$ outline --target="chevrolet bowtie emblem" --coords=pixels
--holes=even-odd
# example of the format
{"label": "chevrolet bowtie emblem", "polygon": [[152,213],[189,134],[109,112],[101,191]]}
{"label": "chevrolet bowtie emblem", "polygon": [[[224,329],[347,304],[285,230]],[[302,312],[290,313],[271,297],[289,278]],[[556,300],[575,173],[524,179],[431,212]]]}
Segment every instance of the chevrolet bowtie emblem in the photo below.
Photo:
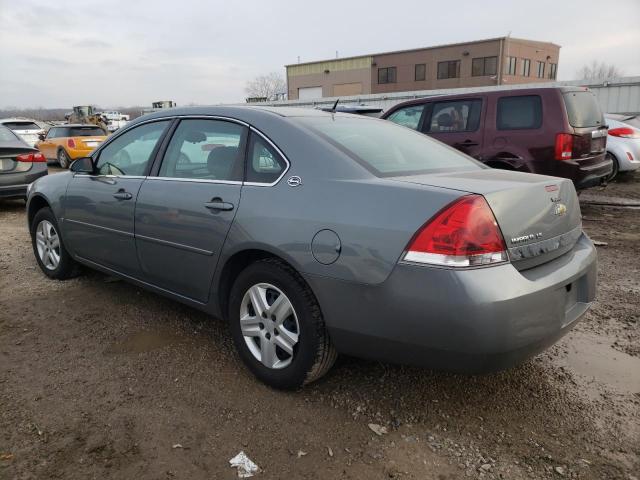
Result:
{"label": "chevrolet bowtie emblem", "polygon": [[554,212],[553,210],[554,215],[560,216],[565,214],[567,211],[567,206],[561,203],[555,203],[554,206]]}

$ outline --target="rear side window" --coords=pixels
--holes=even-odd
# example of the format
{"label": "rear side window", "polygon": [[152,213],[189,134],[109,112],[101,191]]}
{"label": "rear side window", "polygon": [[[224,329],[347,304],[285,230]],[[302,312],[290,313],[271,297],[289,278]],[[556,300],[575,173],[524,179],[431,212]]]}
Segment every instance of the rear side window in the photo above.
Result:
{"label": "rear side window", "polygon": [[416,105],[412,106],[409,106],[398,110],[391,114],[387,119],[397,124],[402,125],[406,127],[414,129],[414,130],[418,128],[421,117],[425,107],[425,105]]}
{"label": "rear side window", "polygon": [[574,127],[578,128],[587,127],[596,127],[604,124],[604,120],[602,112],[598,104],[595,94],[589,91],[565,92],[563,96],[568,116],[569,124]]}
{"label": "rear side window", "polygon": [[479,98],[472,100],[462,100],[456,101],[438,102],[434,104],[431,120],[427,132],[432,133],[457,132],[466,132],[478,130],[482,102]]}
{"label": "rear side window", "polygon": [[529,95],[527,96],[517,96],[503,97],[498,99],[497,110],[497,130],[534,129],[540,128],[542,121],[542,105],[541,98],[536,95]]}
{"label": "rear side window", "polygon": [[15,130],[41,130],[40,126],[33,122],[7,122],[3,124],[3,125],[10,129]]}
{"label": "rear side window", "polygon": [[243,165],[243,140],[245,132],[245,127],[234,123],[218,120],[198,119],[188,119],[181,121],[170,142],[164,157],[159,173],[161,177],[232,181],[238,181],[242,179]]}
{"label": "rear side window", "polygon": [[252,132],[249,148],[248,161],[246,179],[247,182],[270,184],[275,182],[286,168],[286,163],[271,145],[258,135]]}

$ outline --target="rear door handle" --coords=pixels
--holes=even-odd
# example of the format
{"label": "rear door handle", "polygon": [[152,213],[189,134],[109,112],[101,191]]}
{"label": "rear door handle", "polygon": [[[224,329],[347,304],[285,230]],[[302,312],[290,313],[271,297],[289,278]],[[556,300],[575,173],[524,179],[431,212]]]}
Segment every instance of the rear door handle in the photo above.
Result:
{"label": "rear door handle", "polygon": [[455,147],[463,147],[474,146],[478,146],[478,143],[471,140],[466,140],[463,142],[459,142],[454,144]]}
{"label": "rear door handle", "polygon": [[120,189],[115,194],[114,192],[113,197],[119,200],[128,200],[132,199],[132,194],[128,192],[127,193],[124,189]]}
{"label": "rear door handle", "polygon": [[221,198],[215,197],[209,202],[205,202],[204,205],[207,209],[213,210],[224,211],[228,211],[233,210],[234,206],[233,204],[228,202],[224,202]]}

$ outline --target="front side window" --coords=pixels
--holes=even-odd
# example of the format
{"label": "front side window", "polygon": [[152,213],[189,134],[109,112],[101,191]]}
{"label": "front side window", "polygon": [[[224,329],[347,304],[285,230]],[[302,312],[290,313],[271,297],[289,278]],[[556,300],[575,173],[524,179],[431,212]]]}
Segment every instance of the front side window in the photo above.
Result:
{"label": "front side window", "polygon": [[482,101],[477,98],[472,100],[467,100],[440,102],[434,104],[434,105],[428,132],[433,133],[474,131],[478,128]]}
{"label": "front side window", "polygon": [[460,60],[450,61],[438,62],[437,73],[437,79],[460,78]]}
{"label": "front side window", "polygon": [[364,117],[312,117],[300,117],[296,120],[335,147],[376,176],[381,177],[421,174],[442,171],[464,170],[485,168],[468,157],[425,135],[386,121]]}
{"label": "front side window", "polygon": [[521,76],[529,77],[530,75],[530,59],[522,59],[521,64]]}
{"label": "front side window", "polygon": [[540,78],[544,78],[545,66],[545,62],[537,62],[537,77]]}
{"label": "front side window", "polygon": [[248,160],[246,182],[270,184],[275,182],[286,168],[286,162],[270,144],[257,134],[252,133],[249,146]]}
{"label": "front side window", "polygon": [[188,119],[181,121],[172,137],[165,154],[159,172],[160,177],[231,181],[238,181],[242,180],[243,162],[243,139],[247,133],[245,127],[235,123],[218,120],[196,119]]}
{"label": "front side window", "polygon": [[145,174],[150,160],[158,142],[170,121],[166,120],[138,126],[120,135],[104,147],[99,153],[96,169],[100,175],[127,175],[140,176]]}
{"label": "front side window", "polygon": [[426,77],[426,64],[416,64],[415,67],[415,81],[424,81]]}
{"label": "front side window", "polygon": [[425,107],[425,105],[415,105],[400,109],[391,114],[387,119],[388,120],[400,125],[416,130],[418,128],[421,117]]}
{"label": "front side window", "polygon": [[493,56],[491,57],[486,57],[474,58],[472,61],[472,76],[487,76],[496,74],[497,66],[497,57]]}
{"label": "front side window", "polygon": [[384,68],[378,68],[378,83],[381,84],[392,83],[396,83],[396,67],[388,67]]}
{"label": "front side window", "polygon": [[503,97],[498,99],[497,108],[497,130],[538,129],[542,123],[542,105],[541,98],[536,95],[529,95],[527,96],[517,96]]}

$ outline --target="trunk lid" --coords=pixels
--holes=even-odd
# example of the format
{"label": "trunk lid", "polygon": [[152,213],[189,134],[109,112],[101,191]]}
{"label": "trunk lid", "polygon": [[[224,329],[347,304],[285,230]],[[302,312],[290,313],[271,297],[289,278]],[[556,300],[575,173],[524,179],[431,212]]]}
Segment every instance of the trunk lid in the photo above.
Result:
{"label": "trunk lid", "polygon": [[571,89],[564,91],[562,95],[567,114],[567,120],[573,131],[572,133],[574,137],[572,153],[572,158],[577,160],[605,153],[607,134],[607,129],[604,117],[594,93],[584,87],[578,89]]}
{"label": "trunk lid", "polygon": [[556,258],[570,250],[575,244],[582,233],[581,216],[578,199],[572,182],[567,179],[493,169],[482,169],[473,171],[420,175],[390,178],[392,180],[438,187],[483,195],[493,212],[506,242],[509,258],[516,268],[522,270],[536,266]]}
{"label": "trunk lid", "polygon": [[79,149],[93,149],[100,145],[104,141],[104,137],[98,136],[94,137],[75,137],[74,139]]}
{"label": "trunk lid", "polygon": [[17,162],[15,159],[18,155],[31,153],[34,151],[25,147],[24,149],[16,148],[3,148],[0,154],[0,175],[7,174],[24,172],[29,171],[32,167],[33,163],[25,162]]}

